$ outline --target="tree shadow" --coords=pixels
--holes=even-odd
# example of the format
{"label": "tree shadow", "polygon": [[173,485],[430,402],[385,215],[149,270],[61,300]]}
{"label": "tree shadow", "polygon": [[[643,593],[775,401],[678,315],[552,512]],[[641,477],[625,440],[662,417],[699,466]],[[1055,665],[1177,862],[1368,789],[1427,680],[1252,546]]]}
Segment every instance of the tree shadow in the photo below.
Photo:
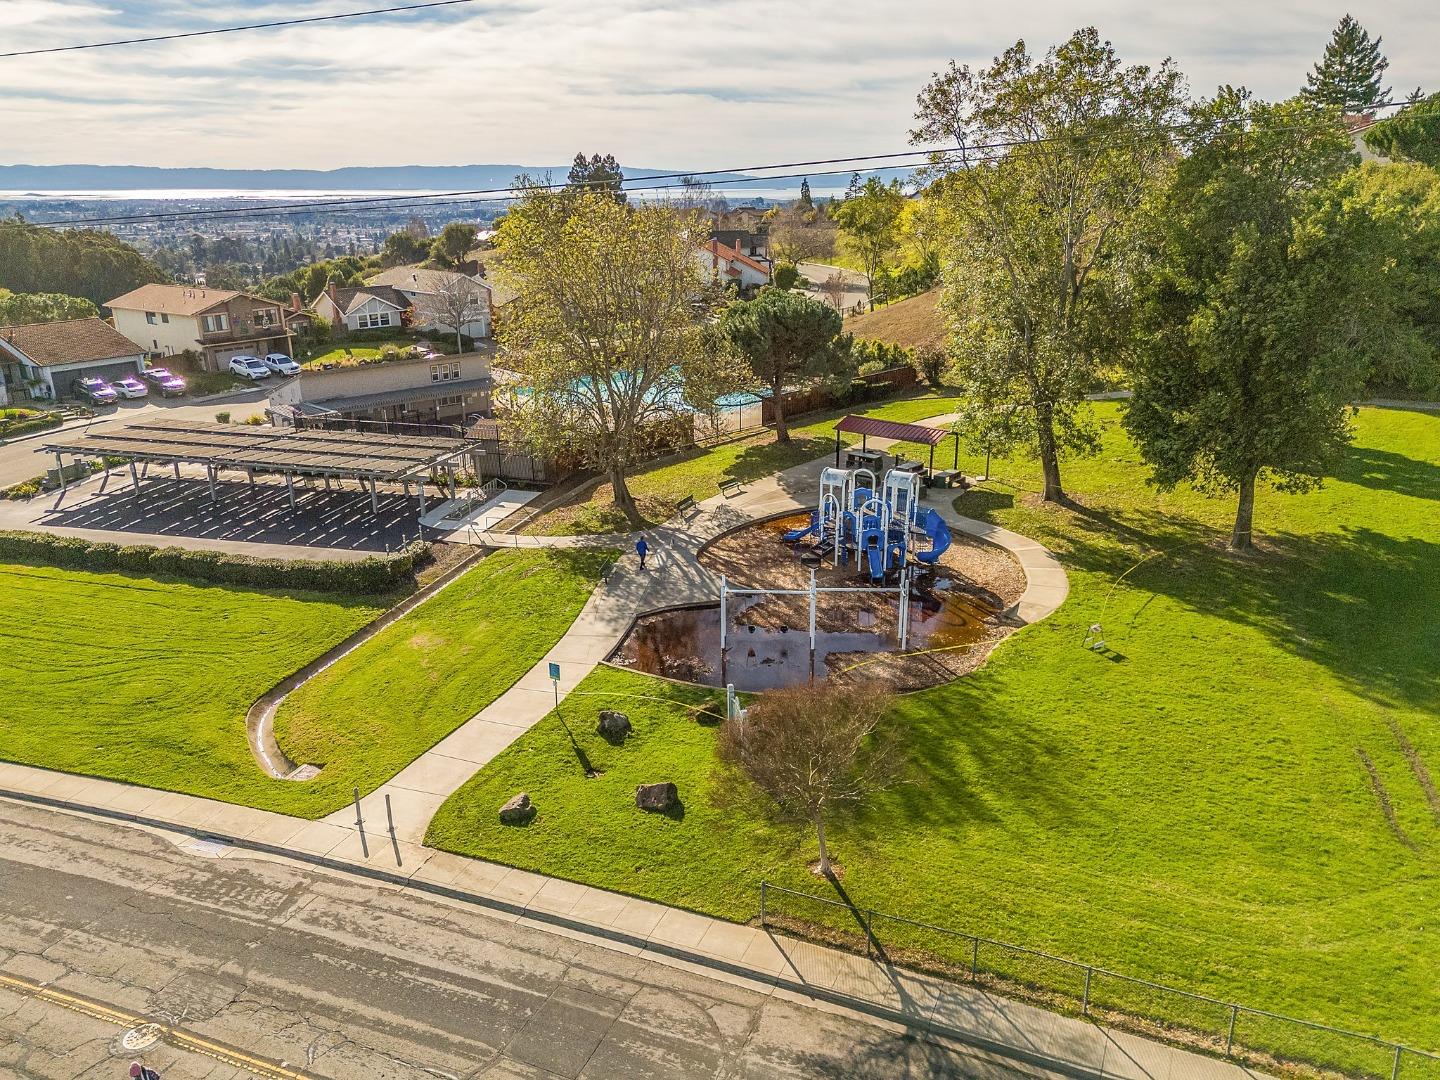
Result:
{"label": "tree shadow", "polygon": [[1351,446],[1344,460],[1332,474],[1335,479],[1365,487],[1433,501],[1440,500],[1440,465],[1369,446]]}

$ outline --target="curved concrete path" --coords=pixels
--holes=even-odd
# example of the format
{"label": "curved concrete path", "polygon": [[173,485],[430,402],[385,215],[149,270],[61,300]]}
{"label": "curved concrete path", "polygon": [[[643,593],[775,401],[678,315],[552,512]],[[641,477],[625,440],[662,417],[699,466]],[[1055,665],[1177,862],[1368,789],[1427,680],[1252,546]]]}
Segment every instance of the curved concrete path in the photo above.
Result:
{"label": "curved concrete path", "polygon": [[[646,571],[641,571],[632,549],[636,534],[557,536],[456,532],[446,541],[500,548],[622,547],[623,554],[560,641],[515,685],[362,801],[362,815],[368,820],[386,821],[387,804],[399,840],[421,845],[434,812],[460,786],[543,717],[613,651],[638,616],[657,609],[716,601],[720,580],[699,564],[697,555],[706,543],[737,527],[776,514],[810,509],[815,503],[820,471],[833,461],[830,457],[807,462],[749,485],[732,497],[716,495],[698,504],[695,510],[643,533],[651,549]],[[934,506],[953,528],[1003,547],[1019,562],[1027,578],[1027,589],[1009,613],[1015,621],[1028,624],[1050,615],[1066,597],[1069,583],[1057,559],[1029,537],[956,513],[951,491],[938,488],[925,505]],[[326,817],[331,824],[353,828],[355,812],[353,806]],[[558,693],[547,672],[551,661],[561,665]],[[954,418],[948,414],[924,421],[931,426],[944,426]],[[870,440],[877,449],[891,444],[885,440]]]}

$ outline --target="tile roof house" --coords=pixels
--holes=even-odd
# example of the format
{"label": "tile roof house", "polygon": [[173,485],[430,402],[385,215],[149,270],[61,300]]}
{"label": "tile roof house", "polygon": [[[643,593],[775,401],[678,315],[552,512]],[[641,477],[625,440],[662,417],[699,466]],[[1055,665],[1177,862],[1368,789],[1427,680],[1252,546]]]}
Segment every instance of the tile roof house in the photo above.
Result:
{"label": "tile roof house", "polygon": [[697,250],[696,257],[702,272],[709,279],[722,284],[734,282],[742,294],[747,295],[771,281],[771,273],[768,265],[714,239],[712,239]]}
{"label": "tile roof house", "polygon": [[411,301],[391,285],[375,285],[347,288],[336,287],[332,282],[316,297],[311,306],[317,314],[334,325],[342,324],[352,331],[408,326],[406,312],[413,310]]}
{"label": "tile roof house", "polygon": [[290,331],[285,318],[285,309],[275,301],[236,291],[196,286],[148,284],[105,303],[113,314],[115,327],[153,355],[168,356],[189,351],[198,353],[205,370],[222,371],[232,356],[242,354],[291,353]]}
{"label": "tile roof house", "polygon": [[406,266],[388,268],[369,281],[367,287],[388,286],[405,298],[414,309],[412,325],[415,329],[455,333],[457,329],[444,318],[442,307],[437,298],[447,289],[460,288],[473,290],[475,316],[458,328],[459,332],[475,340],[488,339],[492,333],[493,297],[489,284],[481,279],[452,271]]}
{"label": "tile roof house", "polygon": [[83,377],[98,377],[109,380],[136,375],[143,369],[144,349],[102,319],[90,318],[0,327],[0,403],[27,398],[54,399],[68,395],[74,380]]}

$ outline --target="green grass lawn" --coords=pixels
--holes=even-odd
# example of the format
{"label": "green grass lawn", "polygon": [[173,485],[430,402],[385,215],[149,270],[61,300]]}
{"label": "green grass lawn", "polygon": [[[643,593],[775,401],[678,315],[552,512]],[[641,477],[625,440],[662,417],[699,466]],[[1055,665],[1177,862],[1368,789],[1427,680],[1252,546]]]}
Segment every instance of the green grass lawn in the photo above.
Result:
{"label": "green grass lawn", "polygon": [[344,804],[353,785],[373,789],[501,695],[548,652],[578,614],[615,552],[533,550],[492,554],[437,595],[308,682],[284,701],[276,717],[276,740],[293,761],[326,766],[296,798],[296,811],[315,817]]}
{"label": "green grass lawn", "polygon": [[[1440,948],[1440,803],[1429,780],[1440,768],[1440,415],[1363,409],[1349,459],[1319,492],[1298,496],[1264,490],[1256,501],[1261,553],[1237,559],[1219,549],[1234,510],[1231,500],[1147,489],[1144,470],[1110,403],[1095,408],[1106,429],[1101,454],[1064,468],[1077,510],[1040,505],[1037,466],[1027,461],[996,461],[997,484],[961,497],[960,508],[1043,541],[1065,562],[1073,593],[1058,613],[1006,640],[977,674],[903,700],[896,712],[912,750],[911,782],[875,800],[860,817],[835,827],[831,848],[845,869],[844,890],[858,904],[1058,953],[1157,981],[1435,1049],[1440,1047],[1440,986],[1433,973]],[[567,736],[551,716],[506,751],[442,808],[429,837],[438,845],[743,921],[756,913],[761,878],[814,893],[826,888],[804,869],[815,848],[811,837],[715,805],[713,732],[686,711],[705,692],[602,668],[581,689],[610,698],[569,698],[564,715],[601,776],[585,780]],[[636,783],[675,780],[686,806],[680,819],[645,816],[632,805]],[[618,750],[590,735],[601,702],[630,711],[638,734]],[[527,829],[500,828],[494,813],[506,796],[524,788],[540,808]],[[1081,649],[1086,626],[1102,621],[1109,654]]]}
{"label": "green grass lawn", "polygon": [[[631,490],[647,519],[658,523],[672,516],[676,503],[688,494],[700,501],[716,494],[721,480],[754,481],[833,451],[836,422],[851,413],[910,423],[953,410],[958,398],[929,392],[919,392],[901,399],[827,412],[819,419],[805,418],[790,428],[791,442],[778,444],[771,429],[711,448],[696,448],[677,460],[639,470],[631,478]],[[614,504],[612,486],[604,482],[584,500],[559,507],[535,519],[524,531],[537,534],[572,535],[629,531],[630,526]],[[929,447],[909,446],[910,454],[927,457]],[[841,438],[846,445],[861,441],[848,433]]]}
{"label": "green grass lawn", "polygon": [[373,619],[382,610],[377,601],[162,581],[122,574],[104,574],[0,564],[6,611],[0,622],[0,759],[282,810],[291,810],[296,785],[263,777],[247,746],[243,717],[254,700],[284,677]]}
{"label": "green grass lawn", "polygon": [[379,603],[157,581],[146,578],[0,565],[7,598],[6,618],[0,621],[0,758],[240,803],[300,816],[319,817],[346,804],[353,788],[374,789],[508,688],[558,640],[583,605],[610,556],[605,553],[529,552],[492,555],[427,602],[288,697],[277,717],[277,740],[294,760],[325,765],[319,777],[303,784],[264,777],[248,748],[243,720],[250,705],[275,683],[378,616]]}

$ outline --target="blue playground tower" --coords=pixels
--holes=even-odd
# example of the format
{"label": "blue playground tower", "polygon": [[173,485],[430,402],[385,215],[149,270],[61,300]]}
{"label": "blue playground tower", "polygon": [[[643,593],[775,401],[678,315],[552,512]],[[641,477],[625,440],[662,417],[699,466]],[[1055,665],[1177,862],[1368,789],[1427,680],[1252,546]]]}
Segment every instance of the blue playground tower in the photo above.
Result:
{"label": "blue playground tower", "polygon": [[[908,470],[890,469],[877,492],[875,473],[866,468],[852,469],[826,468],[821,473],[819,502],[808,526],[785,533],[783,540],[792,544],[813,536],[815,541],[808,551],[822,562],[832,556],[836,569],[855,558],[857,570],[875,583],[904,568],[910,554],[923,565],[933,565],[953,541],[947,525],[934,509],[919,507],[919,475]],[[911,550],[921,537],[930,540],[927,550]]]}

